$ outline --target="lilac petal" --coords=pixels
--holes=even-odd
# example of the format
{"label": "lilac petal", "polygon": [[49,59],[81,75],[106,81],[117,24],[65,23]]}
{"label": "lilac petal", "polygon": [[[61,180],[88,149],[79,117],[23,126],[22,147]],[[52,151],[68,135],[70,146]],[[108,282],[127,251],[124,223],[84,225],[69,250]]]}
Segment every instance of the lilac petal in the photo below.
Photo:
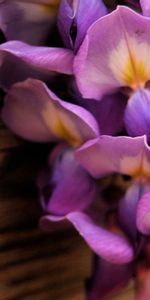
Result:
{"label": "lilac petal", "polygon": [[126,238],[118,234],[113,233],[105,229],[101,228],[99,224],[93,220],[90,216],[85,213],[81,212],[75,212],[67,215],[67,218],[74,226],[76,228],[92,250],[99,256],[113,263],[122,264],[129,262],[133,259],[134,255],[134,252],[132,247],[129,243]]}
{"label": "lilac petal", "polygon": [[20,40],[31,44],[38,45],[43,44],[46,40],[49,34],[51,29],[52,29],[59,2],[58,0],[52,1],[36,1],[32,0],[28,1],[24,0],[25,1],[19,0],[7,0],[5,1],[1,1],[0,6],[0,28],[5,34],[7,40]]}
{"label": "lilac petal", "polygon": [[132,265],[130,264],[119,265],[117,264],[113,264],[100,258],[96,256],[95,258],[94,265],[93,275],[89,281],[88,280],[87,293],[87,300],[95,300],[106,299],[104,298],[110,296],[113,294],[119,292],[122,288],[126,286],[132,276]]}
{"label": "lilac petal", "polygon": [[96,122],[91,114],[83,108],[73,104],[62,101],[53,93],[47,88],[45,84],[40,81],[32,79],[28,79],[13,86],[6,97],[2,113],[2,118],[5,123],[9,127],[17,134],[24,138],[35,141],[43,141],[64,140],[74,146],[79,145],[90,138],[93,138],[99,134]]}
{"label": "lilac petal", "polygon": [[[114,173],[119,173],[134,176],[138,171],[141,167],[141,163],[143,156],[143,151],[148,151],[149,155],[150,150],[145,147],[147,147],[145,143],[145,137],[143,136],[135,138],[127,137],[122,137],[100,136],[102,137],[87,142],[81,147],[77,150],[75,155],[77,159],[86,170],[93,176],[97,178],[105,176]],[[146,167],[149,168],[149,164],[144,161],[144,164],[146,164]]]}
{"label": "lilac petal", "polygon": [[54,161],[53,163],[52,169],[53,170],[49,171],[48,178],[42,185],[40,188],[41,192],[41,199],[44,209],[46,213],[50,213],[51,215],[62,216],[74,211],[80,211],[88,207],[95,198],[96,196],[96,184],[94,181],[80,165],[77,161],[75,161],[73,152],[69,150],[63,150],[57,158],[54,164]]}
{"label": "lilac petal", "polygon": [[[73,49],[77,52],[77,50],[81,44],[87,31],[91,24],[95,22],[98,19],[107,13],[106,7],[102,1],[103,0],[93,0],[89,1],[87,0],[81,1],[83,0],[73,0],[70,4],[70,0],[62,0],[59,10],[58,15],[58,27],[64,42],[67,47]],[[72,40],[71,35],[71,30],[77,30],[76,34],[75,41]]]}
{"label": "lilac petal", "polygon": [[119,204],[119,216],[120,222],[123,228],[128,234],[132,239],[135,244],[137,235],[136,216],[138,203],[141,197],[142,187],[140,183],[138,182],[136,183],[131,185],[131,186],[127,191],[125,195],[121,200]]}
{"label": "lilac petal", "polygon": [[146,134],[149,139],[150,135],[150,117],[149,113],[150,109],[150,91],[146,89],[139,89],[132,95],[128,102],[125,112],[125,122],[126,128],[129,134],[129,135],[134,136]]}
{"label": "lilac petal", "polygon": [[0,82],[0,86],[5,89],[15,82],[24,80],[29,77],[37,78],[43,80],[49,81],[52,74],[59,72],[59,73],[72,74],[73,55],[71,51],[66,49],[58,48],[41,47],[31,46],[19,41],[12,41],[0,45],[0,65],[1,71]]}
{"label": "lilac petal", "polygon": [[[140,85],[143,86],[150,76],[149,52],[150,42],[150,19],[144,17],[130,9],[122,6],[117,8],[115,11],[99,19],[90,27],[84,40],[75,58],[74,71],[78,87],[83,96],[83,97],[93,99],[100,100],[105,94],[109,94],[115,91],[122,86],[130,86],[131,88],[135,88]],[[113,29],[113,36],[112,33],[112,27]],[[142,53],[146,53],[143,56]]]}
{"label": "lilac petal", "polygon": [[143,14],[144,16],[149,17],[150,17],[150,4],[149,0],[140,0],[140,4],[142,8]]}
{"label": "lilac petal", "polygon": [[146,235],[149,235],[150,233],[150,192],[148,192],[144,194],[139,203],[137,209],[137,217],[136,221],[138,230],[142,233]]}

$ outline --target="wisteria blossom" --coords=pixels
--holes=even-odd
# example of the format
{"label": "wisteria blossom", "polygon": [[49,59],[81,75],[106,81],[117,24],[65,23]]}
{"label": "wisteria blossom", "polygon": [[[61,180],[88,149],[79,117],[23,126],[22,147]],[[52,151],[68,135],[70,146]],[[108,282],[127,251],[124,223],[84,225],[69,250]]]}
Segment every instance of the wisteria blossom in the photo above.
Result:
{"label": "wisteria blossom", "polygon": [[[110,296],[134,280],[135,296],[136,300],[150,300],[150,157],[150,1],[146,0],[128,0],[123,2],[124,6],[116,6],[123,1],[78,0],[0,0],[0,30],[4,36],[5,42],[1,41],[0,48],[0,88],[4,94],[1,115],[2,122],[15,134],[30,142],[43,143],[50,148],[47,163],[35,180],[38,190],[42,210],[39,225],[43,230],[52,231],[56,229],[67,229],[72,226],[76,229],[94,254],[91,277],[87,280],[86,289],[86,300],[100,300]],[[59,89],[63,91],[62,96]]]}
{"label": "wisteria blossom", "polygon": [[[150,77],[149,55],[150,39],[149,41],[150,31],[150,19],[142,16],[136,13],[132,10],[126,7],[118,7],[116,10],[100,19],[91,26],[76,56],[74,66],[74,70],[78,87],[84,98],[93,98],[100,101],[106,94],[111,94],[120,89],[127,93],[129,100],[124,111],[124,123],[129,134],[133,136],[146,134],[149,135],[149,126],[150,120],[148,112],[150,103],[148,84]],[[111,28],[113,28],[113,37],[111,34]]]}

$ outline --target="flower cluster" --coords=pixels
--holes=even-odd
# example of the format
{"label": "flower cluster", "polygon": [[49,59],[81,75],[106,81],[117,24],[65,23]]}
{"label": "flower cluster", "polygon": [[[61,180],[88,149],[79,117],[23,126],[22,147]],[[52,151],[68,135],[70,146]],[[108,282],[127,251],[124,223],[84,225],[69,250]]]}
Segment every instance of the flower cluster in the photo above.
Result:
{"label": "flower cluster", "polygon": [[86,296],[88,300],[98,300],[103,299],[123,287],[133,278],[136,283],[135,298],[139,300],[150,300],[150,144],[150,2],[146,0],[134,0],[122,1],[124,5],[117,6],[116,1],[85,0],[3,0],[0,3],[0,29],[6,41],[0,44],[0,88],[5,92],[4,103],[1,113],[2,120],[13,132],[25,139],[37,142],[52,142],[53,150],[49,153],[47,169],[42,171],[37,182],[42,206],[44,214],[40,221],[40,225],[43,229],[52,231],[59,224],[65,226],[69,221],[81,235],[94,253],[93,268],[93,274],[87,282]]}

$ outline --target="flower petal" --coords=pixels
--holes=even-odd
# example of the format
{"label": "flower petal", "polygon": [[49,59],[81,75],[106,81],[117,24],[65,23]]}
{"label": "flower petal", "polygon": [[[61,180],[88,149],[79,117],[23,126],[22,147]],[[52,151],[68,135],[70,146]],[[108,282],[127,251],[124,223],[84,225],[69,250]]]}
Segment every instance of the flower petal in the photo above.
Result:
{"label": "flower petal", "polygon": [[87,287],[87,300],[94,300],[105,299],[105,297],[112,296],[112,294],[119,292],[128,282],[129,280],[132,276],[133,271],[132,270],[132,265],[130,264],[119,265],[117,264],[113,264],[96,256],[94,261],[93,272],[93,276],[88,280]]}
{"label": "flower petal", "polygon": [[144,16],[149,17],[150,17],[150,4],[149,0],[140,0],[140,4],[142,8],[143,14]]}
{"label": "flower petal", "polygon": [[120,222],[123,228],[128,234],[132,239],[135,244],[136,242],[137,232],[136,219],[137,209],[138,203],[141,197],[142,189],[141,185],[138,181],[137,183],[132,184],[130,188],[127,191],[125,195],[121,200],[119,204],[119,216]]}
{"label": "flower petal", "polygon": [[101,101],[97,101],[93,99],[81,99],[77,102],[91,112],[93,114],[99,125],[100,130],[101,134],[106,135],[113,135],[120,132],[124,127],[124,112],[127,100],[125,96],[120,93],[109,95],[103,97]]}
{"label": "flower petal", "polygon": [[51,79],[51,75],[58,72],[68,74],[72,74],[73,53],[69,50],[60,48],[56,48],[42,47],[31,46],[22,42],[16,41],[11,41],[0,45],[0,86],[5,89],[15,82],[24,80],[29,77],[32,77],[48,81]]}
{"label": "flower petal", "polygon": [[[62,216],[74,211],[81,211],[89,206],[96,196],[96,184],[92,178],[88,174],[79,164],[74,158],[74,153],[70,150],[64,149],[56,158],[52,163],[48,172],[47,177],[40,186],[41,196],[42,205],[46,213],[50,213],[51,215]],[[54,160],[53,152],[50,157]]]}
{"label": "flower petal", "polygon": [[129,262],[133,259],[134,255],[132,246],[129,243],[126,238],[118,234],[113,233],[107,230],[100,227],[100,224],[96,223],[90,216],[85,213],[81,212],[75,212],[67,215],[67,219],[71,222],[93,251],[99,256],[113,263],[122,264]]}
{"label": "flower petal", "polygon": [[150,233],[150,192],[146,192],[148,193],[145,193],[138,204],[137,211],[137,218],[136,220],[137,226],[140,232],[146,235],[149,235]]}
{"label": "flower petal", "polygon": [[122,136],[124,137],[118,137],[104,136],[104,135],[99,138],[89,141],[86,143],[76,151],[76,157],[84,168],[93,176],[97,178],[105,176],[114,173],[119,173],[128,175],[133,176],[137,174],[141,169],[141,164],[142,162],[145,168],[143,172],[148,171],[147,168],[149,169],[149,163],[144,159],[143,150],[146,154],[146,148],[150,155],[150,150],[145,144],[145,137],[143,136],[135,138],[128,137]]}
{"label": "flower petal", "polygon": [[[88,29],[92,23],[107,13],[106,7],[102,1],[103,0],[91,0],[90,2],[87,0],[81,1],[83,0],[73,0],[70,4],[70,0],[62,0],[60,6],[58,14],[58,27],[64,42],[67,47],[75,50],[76,52],[78,48],[79,48]],[[71,30],[77,30],[76,34],[75,41],[71,38]]]}
{"label": "flower petal", "polygon": [[132,95],[128,102],[127,106],[125,110],[125,122],[126,128],[130,136],[136,136],[146,134],[149,140],[150,136],[150,117],[149,113],[150,109],[150,91],[146,89],[139,89]]}
{"label": "flower petal", "polygon": [[29,79],[24,82],[19,83],[13,86],[6,97],[4,106],[2,112],[2,119],[15,133],[27,139],[35,141],[43,141],[64,140],[73,146],[77,146],[90,138],[93,138],[99,134],[98,128],[95,120],[91,114],[83,108],[73,104],[62,101],[53,93],[47,88],[45,84],[37,80]]}

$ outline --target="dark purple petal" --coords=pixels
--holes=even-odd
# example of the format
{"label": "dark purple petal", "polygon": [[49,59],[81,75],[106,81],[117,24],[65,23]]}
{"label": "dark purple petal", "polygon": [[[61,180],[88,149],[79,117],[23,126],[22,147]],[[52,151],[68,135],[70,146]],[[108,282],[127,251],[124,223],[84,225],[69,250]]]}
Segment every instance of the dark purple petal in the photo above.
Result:
{"label": "dark purple petal", "polygon": [[[93,0],[89,1],[87,0],[81,1],[83,0],[75,0],[71,1],[67,0],[62,0],[60,6],[58,16],[58,27],[64,42],[67,47],[73,49],[77,52],[77,50],[81,44],[88,29],[92,23],[107,13],[106,7],[102,1],[103,0]],[[75,37],[70,36],[73,34]]]}
{"label": "dark purple petal", "polygon": [[6,89],[12,84],[16,82],[24,80],[30,77],[37,78],[43,80],[49,81],[52,75],[59,73],[72,74],[73,54],[70,50],[60,48],[56,48],[42,47],[31,46],[22,42],[16,41],[11,41],[0,45],[0,86]]}
{"label": "dark purple petal", "polygon": [[130,264],[119,265],[117,264],[113,264],[100,258],[96,256],[94,261],[93,270],[93,275],[88,282],[87,287],[87,300],[101,300],[106,298],[104,297],[112,296],[112,294],[119,292],[122,288],[126,286],[132,276],[132,265]]}
{"label": "dark purple petal", "polygon": [[[47,176],[47,180],[44,180],[40,187],[41,193],[41,199],[45,212],[55,216],[63,216],[71,212],[77,211],[81,211],[89,206],[96,197],[96,184],[94,181],[80,165],[77,161],[75,161],[73,152],[69,150],[61,150],[65,152],[60,153],[56,160],[50,168],[49,173]],[[53,153],[51,155],[54,160]]]}
{"label": "dark purple petal", "polygon": [[89,215],[85,213],[81,212],[75,212],[67,215],[67,218],[74,226],[76,228],[92,250],[99,256],[113,263],[122,264],[130,262],[133,258],[134,256],[134,252],[132,247],[126,238],[120,234],[114,233],[105,229],[102,228],[100,223],[94,221],[94,219]]}
{"label": "dark purple petal", "polygon": [[106,135],[106,134],[111,135],[113,135],[120,132],[124,127],[124,112],[126,104],[127,101],[125,95],[124,97],[121,93],[117,93],[117,94],[110,95],[104,96],[104,97],[101,101],[97,101],[93,99],[81,99],[77,102],[83,106],[93,114],[99,125],[100,130],[101,134]]}
{"label": "dark purple petal", "polygon": [[137,211],[137,220],[136,218],[137,226],[138,230],[142,233],[146,235],[150,235],[150,192],[146,192],[148,193],[145,193],[138,204]]}
{"label": "dark purple petal", "polygon": [[9,127],[17,134],[24,138],[35,141],[44,141],[63,140],[74,146],[78,146],[90,138],[93,138],[99,134],[97,124],[93,116],[83,108],[73,104],[62,101],[52,92],[48,89],[44,83],[38,80],[29,79],[13,86],[10,90],[5,99],[4,106],[2,110],[2,118],[5,123]]}
{"label": "dark purple petal", "polygon": [[136,136],[146,134],[149,140],[150,136],[150,113],[149,115],[150,107],[150,91],[146,89],[140,89],[134,93],[129,99],[125,112],[125,122],[126,128],[130,136]]}
{"label": "dark purple petal", "polygon": [[132,239],[135,244],[136,242],[137,232],[136,219],[137,209],[138,203],[141,197],[142,189],[142,185],[138,182],[136,183],[131,185],[131,186],[127,191],[125,195],[121,200],[119,204],[119,214],[120,222],[123,228],[129,235]]}

